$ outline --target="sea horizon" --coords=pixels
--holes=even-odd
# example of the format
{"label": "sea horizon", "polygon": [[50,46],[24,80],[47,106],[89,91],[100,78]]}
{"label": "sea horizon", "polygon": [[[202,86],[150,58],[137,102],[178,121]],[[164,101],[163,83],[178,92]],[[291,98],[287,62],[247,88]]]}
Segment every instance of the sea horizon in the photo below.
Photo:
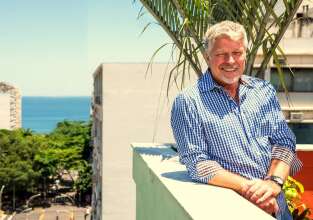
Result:
{"label": "sea horizon", "polygon": [[74,121],[90,121],[90,116],[91,96],[22,96],[22,128],[26,129],[30,129],[37,133],[49,133],[56,127],[57,123],[65,120]]}

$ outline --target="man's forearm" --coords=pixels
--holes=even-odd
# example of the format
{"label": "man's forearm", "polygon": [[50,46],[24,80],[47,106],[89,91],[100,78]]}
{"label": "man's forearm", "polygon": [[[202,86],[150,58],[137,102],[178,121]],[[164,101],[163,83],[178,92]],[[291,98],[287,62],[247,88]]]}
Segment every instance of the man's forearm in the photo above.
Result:
{"label": "man's forearm", "polygon": [[242,188],[249,180],[239,175],[235,174],[223,169],[224,170],[219,170],[215,176],[210,180],[209,180],[208,184],[219,186],[232,189],[239,193],[241,193],[241,190]]}
{"label": "man's forearm", "polygon": [[[247,187],[243,189],[244,194],[246,198],[253,202],[259,203],[264,201],[271,197],[275,197],[282,191],[281,186],[270,178],[265,178],[265,180],[259,180],[250,186]],[[290,166],[285,162],[281,160],[277,159],[272,159],[269,170],[268,171],[267,176],[276,176],[280,178],[284,181],[286,180],[289,174]]]}
{"label": "man's forearm", "polygon": [[[266,200],[256,203],[259,197],[253,198],[251,200],[251,196],[247,197],[247,191],[253,186],[257,183],[261,183],[266,181],[260,180],[250,180],[239,175],[230,172],[226,170],[222,169],[217,172],[213,178],[209,180],[208,184],[219,186],[227,188],[232,189],[246,198],[258,206],[262,209],[270,214],[275,213],[277,212],[278,208],[276,200],[274,197],[267,197]],[[254,193],[253,191],[252,194]]]}
{"label": "man's forearm", "polygon": [[[282,191],[281,186],[272,180],[270,179],[266,179],[265,177],[265,180],[259,180],[250,186],[247,187],[243,189],[243,193],[246,198],[255,203],[258,204],[262,203],[267,200],[274,197],[274,198]],[[285,162],[281,160],[277,159],[272,159],[271,164],[269,170],[267,174],[269,176],[275,176],[279,177],[285,181],[289,174],[290,166]]]}
{"label": "man's forearm", "polygon": [[290,169],[290,165],[289,165],[283,161],[278,159],[273,159],[271,162],[271,164],[267,175],[270,176],[277,176],[283,179],[284,180],[286,180],[289,174]]}
{"label": "man's forearm", "polygon": [[[244,185],[245,185],[250,181],[246,178],[223,169],[223,170],[218,171],[216,175],[210,180],[209,180],[208,184],[210,184],[223,187],[232,189],[238,192],[240,192],[240,191]],[[282,179],[286,180],[289,174],[290,166],[284,162],[280,160],[276,159],[273,159],[270,166],[268,173],[268,175],[272,175],[281,177]]]}

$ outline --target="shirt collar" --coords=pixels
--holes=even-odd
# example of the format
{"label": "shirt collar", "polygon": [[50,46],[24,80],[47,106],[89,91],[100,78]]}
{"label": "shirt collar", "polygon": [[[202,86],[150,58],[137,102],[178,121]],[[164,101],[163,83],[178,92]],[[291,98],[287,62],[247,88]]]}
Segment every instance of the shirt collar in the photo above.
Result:
{"label": "shirt collar", "polygon": [[[219,85],[218,85],[212,77],[212,75],[209,69],[202,75],[201,79],[200,77],[199,85],[200,91],[203,92],[210,91],[214,89],[220,89],[223,87]],[[251,77],[244,75],[243,74],[240,78],[240,84],[249,87],[254,87],[253,83],[251,81]]]}

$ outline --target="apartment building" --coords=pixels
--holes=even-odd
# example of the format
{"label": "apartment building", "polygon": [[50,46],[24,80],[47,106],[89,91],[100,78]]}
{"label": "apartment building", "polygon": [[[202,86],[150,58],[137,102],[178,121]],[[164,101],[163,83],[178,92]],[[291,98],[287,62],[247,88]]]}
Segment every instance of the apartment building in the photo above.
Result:
{"label": "apartment building", "polygon": [[[166,80],[162,83],[165,73],[166,77],[173,66],[165,63],[157,63],[153,65],[153,73],[145,74],[148,63],[102,63],[96,69],[93,76],[94,80],[93,107],[93,141],[94,145],[93,160],[93,196],[92,200],[93,214],[93,219],[127,219],[131,220],[135,219],[136,200],[135,199],[136,187],[132,178],[132,152],[131,143],[136,142],[174,142],[169,122],[171,103],[169,103],[166,94]],[[173,100],[173,96],[177,94],[177,89],[172,88],[170,94],[170,100]],[[196,79],[196,74],[192,75],[193,81]]]}
{"label": "apartment building", "polygon": [[7,129],[11,130],[13,129],[20,128],[21,126],[21,98],[19,90],[13,86],[9,84],[4,82],[0,82],[0,107],[1,105],[0,112],[0,129]]}
{"label": "apartment building", "polygon": [[[273,59],[270,62],[267,70],[262,77],[273,84],[277,91],[277,95],[285,117],[290,126],[297,136],[297,143],[305,144],[309,144],[313,143],[313,60],[313,2],[311,1],[304,0],[298,10],[294,19],[289,26],[279,45],[283,51],[285,56],[279,54],[278,61],[281,66],[286,87],[288,91],[288,95],[286,95],[284,87],[282,83],[277,69]],[[257,69],[263,58],[262,51],[258,51],[255,65]]]}

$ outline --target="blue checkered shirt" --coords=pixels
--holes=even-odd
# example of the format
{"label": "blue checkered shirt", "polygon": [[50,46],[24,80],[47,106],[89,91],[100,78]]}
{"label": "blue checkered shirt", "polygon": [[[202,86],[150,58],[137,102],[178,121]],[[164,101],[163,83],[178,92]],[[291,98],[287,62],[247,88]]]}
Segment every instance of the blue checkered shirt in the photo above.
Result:
{"label": "blue checkered shirt", "polygon": [[225,90],[213,80],[210,72],[206,72],[197,82],[194,86],[185,90],[176,97],[172,108],[171,123],[178,150],[180,160],[186,167],[191,178],[199,182],[208,183],[211,178],[222,168],[250,179],[258,178],[263,179],[267,174],[272,159],[279,159],[291,165],[291,172],[294,173],[300,169],[300,165],[295,156],[295,136],[289,128],[285,120],[276,97],[276,92],[269,82],[259,79],[246,76],[241,77],[239,88],[239,104],[225,92]]}
{"label": "blue checkered shirt", "polygon": [[[246,76],[242,76],[240,80],[239,91],[239,104],[225,92],[223,88],[214,82],[210,72],[206,72],[198,81],[194,86],[184,91],[177,96],[173,104],[171,119],[171,123],[174,136],[176,140],[180,161],[186,165],[188,172],[192,179],[204,183],[208,183],[222,168],[250,179],[263,179],[267,174],[272,159],[278,159],[283,161],[291,166],[291,175],[301,169],[301,162],[295,157],[295,136],[289,128],[282,114],[276,95],[275,89],[266,81]],[[289,213],[284,194],[280,193],[277,198],[278,205],[280,210],[277,215],[277,219],[292,219]]]}

